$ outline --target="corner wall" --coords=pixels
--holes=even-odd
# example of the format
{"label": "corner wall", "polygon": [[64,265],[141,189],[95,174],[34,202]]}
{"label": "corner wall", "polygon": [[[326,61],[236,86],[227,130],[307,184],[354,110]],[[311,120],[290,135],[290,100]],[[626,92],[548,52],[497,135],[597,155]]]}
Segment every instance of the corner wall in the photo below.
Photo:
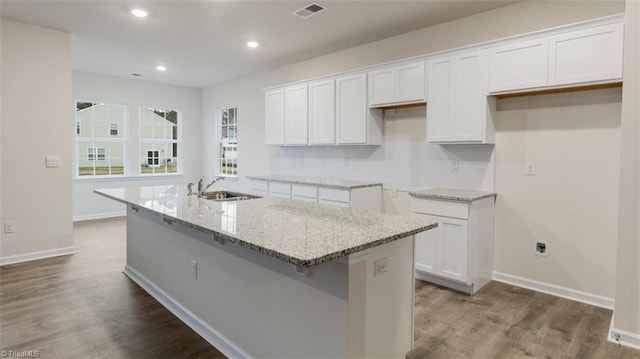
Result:
{"label": "corner wall", "polygon": [[[69,253],[73,253],[72,228],[71,182],[72,150],[71,101],[71,34],[1,19],[1,127],[2,180],[0,189],[2,221],[13,220],[16,224],[16,233],[8,234],[2,233],[0,239],[0,264]],[[62,165],[58,168],[45,168],[45,157],[50,155],[60,156]]]}
{"label": "corner wall", "polygon": [[620,341],[626,345],[630,345],[640,349],[640,171],[640,127],[638,123],[640,116],[640,4],[637,0],[627,0],[626,4],[625,31],[625,60],[622,117],[621,163],[620,175],[618,241],[616,279],[616,299],[612,331],[621,335]]}

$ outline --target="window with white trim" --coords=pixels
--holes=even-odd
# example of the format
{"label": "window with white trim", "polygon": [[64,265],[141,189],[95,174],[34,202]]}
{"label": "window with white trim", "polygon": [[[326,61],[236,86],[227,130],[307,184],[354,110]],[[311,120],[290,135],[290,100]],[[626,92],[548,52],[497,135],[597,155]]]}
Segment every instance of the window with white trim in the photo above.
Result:
{"label": "window with white trim", "polygon": [[139,112],[140,154],[140,174],[173,174],[181,172],[179,166],[181,163],[180,150],[180,135],[181,115],[180,111],[174,110],[144,107],[140,107]]}
{"label": "window with white trim", "polygon": [[[81,178],[100,176],[116,176],[124,174],[125,162],[125,135],[119,128],[125,128],[126,116],[126,106],[96,102],[76,101],[75,119],[76,123],[75,150],[75,170],[76,177]],[[117,130],[115,136],[113,132],[113,123]]]}
{"label": "window with white trim", "polygon": [[223,176],[237,177],[238,165],[237,155],[238,151],[237,130],[237,108],[233,107],[221,109],[218,114],[219,154],[217,167],[218,173]]}

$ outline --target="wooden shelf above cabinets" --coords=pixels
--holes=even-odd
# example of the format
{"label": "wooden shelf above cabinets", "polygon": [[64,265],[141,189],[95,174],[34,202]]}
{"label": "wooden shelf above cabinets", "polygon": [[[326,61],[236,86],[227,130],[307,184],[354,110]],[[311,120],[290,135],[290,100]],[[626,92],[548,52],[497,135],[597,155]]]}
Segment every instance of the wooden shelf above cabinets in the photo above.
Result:
{"label": "wooden shelf above cabinets", "polygon": [[618,82],[595,84],[591,84],[574,86],[570,86],[555,88],[546,88],[542,89],[505,93],[495,93],[489,95],[498,99],[518,97],[531,96],[550,94],[573,92],[612,88],[617,88],[623,86],[623,82],[620,81]]}

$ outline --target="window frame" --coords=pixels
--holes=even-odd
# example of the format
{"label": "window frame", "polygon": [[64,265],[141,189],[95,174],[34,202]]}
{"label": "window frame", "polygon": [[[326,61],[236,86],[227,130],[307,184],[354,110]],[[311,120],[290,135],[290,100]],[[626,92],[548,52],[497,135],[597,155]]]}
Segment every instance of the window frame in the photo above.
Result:
{"label": "window frame", "polygon": [[[183,175],[183,146],[182,142],[183,134],[183,128],[182,124],[183,120],[183,112],[181,109],[173,108],[166,106],[158,106],[138,105],[138,134],[137,153],[138,163],[136,176],[141,178],[156,177],[179,176]],[[146,109],[168,111],[176,111],[177,123],[175,126],[177,133],[176,139],[165,140],[148,138],[143,138],[141,129],[143,124],[142,119],[142,111]],[[162,144],[170,144],[172,151],[175,144],[177,152],[177,163],[176,172],[142,173],[141,159],[142,147],[145,144],[151,144],[149,143]],[[161,168],[160,157],[158,157],[158,165],[151,168]],[[148,158],[147,153],[152,149],[146,149],[144,158]]]}
{"label": "window frame", "polygon": [[[220,177],[231,178],[231,179],[238,178],[238,106],[225,106],[217,108],[216,112],[216,160],[215,167],[216,175]],[[234,138],[235,141],[230,141],[223,139],[222,132],[222,116],[225,111],[231,110],[232,108],[234,111],[234,125],[235,129]],[[236,156],[233,160],[235,163],[235,172],[234,174],[223,172],[222,163],[224,159],[223,156],[223,149],[226,147],[235,147]]]}
{"label": "window frame", "polygon": [[[110,133],[110,124],[115,122],[107,120],[103,120],[96,121],[92,118],[92,122],[105,122],[109,131],[105,137],[95,137],[95,125],[92,125],[92,136],[80,137],[82,127],[81,122],[78,118],[78,112],[77,108],[79,103],[91,103],[97,105],[117,106],[122,108],[122,128],[127,130],[129,121],[129,109],[127,104],[115,102],[109,102],[97,100],[77,99],[73,101],[74,110],[74,114],[73,118],[75,129],[73,137],[74,159],[74,175],[73,179],[81,181],[100,179],[122,178],[127,176],[127,169],[128,163],[127,159],[129,146],[128,130],[123,132],[121,137],[112,136]],[[122,173],[112,174],[96,174],[96,161],[109,160],[109,172],[112,172],[113,168],[118,168],[121,166],[111,166],[111,156],[107,157],[107,148],[103,146],[97,145],[97,143],[122,143]],[[93,163],[93,174],[85,175],[80,175],[80,149],[81,143],[90,144],[87,148],[87,160]],[[104,148],[103,159],[98,159],[97,148]],[[89,159],[89,152],[88,148],[94,148],[94,159]],[[120,127],[117,132],[120,134]]]}

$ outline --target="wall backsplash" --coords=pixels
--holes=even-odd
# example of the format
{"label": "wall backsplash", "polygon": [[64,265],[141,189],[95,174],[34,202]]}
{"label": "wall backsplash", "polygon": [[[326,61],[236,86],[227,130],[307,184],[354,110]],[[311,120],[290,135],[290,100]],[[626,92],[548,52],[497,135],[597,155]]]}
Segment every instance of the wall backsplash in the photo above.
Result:
{"label": "wall backsplash", "polygon": [[[386,116],[383,129],[384,143],[380,146],[358,146],[278,147],[273,156],[279,174],[313,177],[334,178],[383,182],[385,188],[393,188],[401,190],[418,190],[436,187],[449,187],[492,191],[494,187],[494,172],[493,145],[439,145],[426,142],[426,123],[424,115],[424,108],[398,110],[393,116]],[[458,160],[458,171],[453,173],[453,162]]]}

